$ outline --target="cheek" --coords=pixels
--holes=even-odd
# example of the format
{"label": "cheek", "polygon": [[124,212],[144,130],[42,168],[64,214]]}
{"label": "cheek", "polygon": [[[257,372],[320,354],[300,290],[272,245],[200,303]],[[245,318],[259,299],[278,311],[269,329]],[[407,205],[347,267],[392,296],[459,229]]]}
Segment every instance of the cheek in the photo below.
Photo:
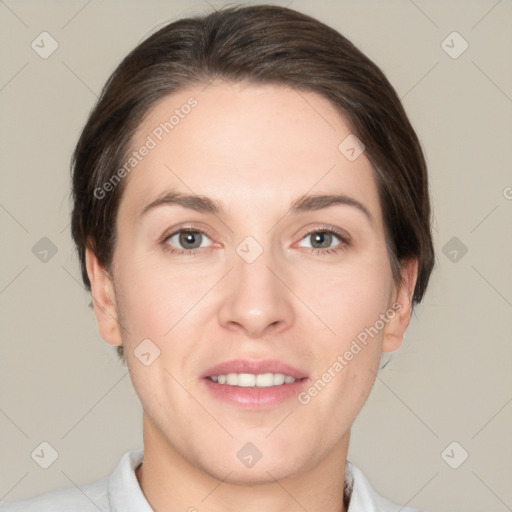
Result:
{"label": "cheek", "polygon": [[[332,267],[327,271],[302,273],[297,282],[298,294],[316,315],[318,320],[311,315],[313,324],[319,327],[322,333],[321,339],[335,350],[342,349],[367,328],[374,325],[380,314],[384,313],[388,307],[393,283],[389,266],[379,258],[364,261],[362,257],[357,263],[338,268]],[[309,275],[306,280],[303,275]],[[311,285],[316,282],[316,286]]]}
{"label": "cheek", "polygon": [[120,277],[123,283],[118,289],[118,308],[123,316],[126,328],[132,341],[142,338],[149,338],[158,339],[170,328],[172,317],[169,316],[168,303],[173,302],[172,289],[164,288],[153,281],[153,277],[146,272],[132,272],[129,278]]}
{"label": "cheek", "polygon": [[[340,421],[347,415],[355,414],[367,397],[373,384],[380,359],[383,331],[381,316],[388,311],[390,294],[393,284],[390,268],[386,261],[376,257],[365,261],[363,258],[356,264],[341,270],[325,273],[322,281],[325,285],[315,288],[314,293],[304,285],[300,292],[321,321],[313,317],[310,325],[320,327],[309,331],[314,333],[315,356],[318,360],[315,370],[314,382],[321,381],[317,387],[322,390],[325,383],[327,392],[322,392],[317,405],[331,410],[337,404],[342,403],[348,406],[336,410]],[[321,276],[310,276],[314,281]]]}
{"label": "cheek", "polygon": [[311,326],[321,326],[321,330],[310,327],[309,331],[314,340],[314,356],[317,361],[314,368],[311,385],[300,398],[300,402],[316,412],[306,414],[309,422],[314,422],[314,416],[331,418],[322,427],[326,433],[326,438],[335,438],[339,431],[348,428],[366,400],[372,388],[380,359],[383,330],[372,330],[387,309],[390,281],[377,265],[373,271],[359,272],[355,271],[346,274],[332,275],[322,292],[310,297],[311,309],[315,311],[321,319],[323,324],[313,317]]}
{"label": "cheek", "polygon": [[198,265],[193,268],[182,269],[177,266],[170,268],[164,265],[148,263],[149,257],[144,261],[140,261],[135,258],[130,261],[125,261],[120,264],[116,277],[116,292],[118,307],[124,318],[129,336],[129,342],[146,337],[161,341],[168,332],[183,318],[194,314],[194,307],[205,293],[214,285],[218,278],[212,271],[204,266]]}
{"label": "cheek", "polygon": [[[294,292],[288,295],[281,285],[277,285],[284,295],[282,299],[295,304],[295,329],[306,330],[317,340],[315,344],[323,347],[323,353],[331,358],[333,352],[342,350],[366,328],[372,326],[387,306],[392,283],[391,272],[384,244],[375,243],[371,248],[349,254],[337,264],[321,264],[312,260],[282,268],[281,273]],[[205,315],[211,317],[226,298],[217,296],[215,288],[226,269],[222,264],[215,268],[191,257],[186,263],[170,265],[163,255],[153,259],[149,254],[129,252],[119,244],[117,251],[116,294],[120,311],[131,340],[124,340],[132,344],[146,338],[160,340],[176,327],[175,333],[180,331],[179,323],[186,317],[186,323],[190,324],[192,317],[200,325],[204,325]],[[208,299],[197,307],[202,298],[209,293]],[[205,303],[216,304],[213,309]],[[317,356],[322,357],[321,351]]]}

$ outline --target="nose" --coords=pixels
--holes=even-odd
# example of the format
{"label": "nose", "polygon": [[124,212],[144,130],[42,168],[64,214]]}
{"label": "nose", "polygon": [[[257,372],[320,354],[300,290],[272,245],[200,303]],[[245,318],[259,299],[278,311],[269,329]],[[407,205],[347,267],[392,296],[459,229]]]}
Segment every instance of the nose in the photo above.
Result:
{"label": "nose", "polygon": [[218,312],[220,325],[232,331],[239,331],[247,337],[255,338],[264,336],[271,333],[275,334],[290,327],[294,322],[293,295],[290,285],[287,281],[284,265],[278,265],[277,259],[270,250],[265,250],[253,261],[242,252],[234,254],[233,263],[233,269],[226,277],[221,305]]}

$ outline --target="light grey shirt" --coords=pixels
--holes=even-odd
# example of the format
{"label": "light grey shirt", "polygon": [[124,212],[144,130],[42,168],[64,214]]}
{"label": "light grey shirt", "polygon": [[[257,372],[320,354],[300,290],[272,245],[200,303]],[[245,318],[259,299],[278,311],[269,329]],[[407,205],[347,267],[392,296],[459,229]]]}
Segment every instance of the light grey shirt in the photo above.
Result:
{"label": "light grey shirt", "polygon": [[[47,492],[30,499],[7,504],[0,508],[3,512],[153,512],[140,487],[134,471],[143,460],[143,449],[126,452],[113,472],[107,477],[85,485]],[[350,502],[348,512],[421,512],[418,508],[404,507],[394,504],[376,492],[361,470],[347,460],[345,475],[345,494],[350,496]]]}

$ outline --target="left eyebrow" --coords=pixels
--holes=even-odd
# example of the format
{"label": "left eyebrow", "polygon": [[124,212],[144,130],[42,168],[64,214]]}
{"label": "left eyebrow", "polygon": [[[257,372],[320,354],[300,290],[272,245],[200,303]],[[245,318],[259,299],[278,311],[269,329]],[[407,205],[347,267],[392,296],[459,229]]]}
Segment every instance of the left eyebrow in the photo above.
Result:
{"label": "left eyebrow", "polygon": [[[185,194],[173,191],[168,191],[144,207],[139,214],[139,218],[150,210],[163,205],[176,205],[203,213],[209,213],[217,215],[225,213],[221,203],[205,196]],[[299,198],[292,202],[290,209],[291,214],[295,214],[327,208],[336,205],[347,205],[355,208],[364,214],[369,222],[375,226],[375,219],[367,207],[359,201],[349,196],[341,194],[333,195],[319,194],[317,195],[306,195]]]}
{"label": "left eyebrow", "polygon": [[367,207],[363,203],[351,197],[342,194],[334,195],[328,195],[323,194],[319,195],[309,195],[303,196],[292,203],[291,209],[291,213],[296,213],[321,209],[336,205],[346,205],[351,206],[357,209],[365,215],[370,223],[375,227],[375,219]]}

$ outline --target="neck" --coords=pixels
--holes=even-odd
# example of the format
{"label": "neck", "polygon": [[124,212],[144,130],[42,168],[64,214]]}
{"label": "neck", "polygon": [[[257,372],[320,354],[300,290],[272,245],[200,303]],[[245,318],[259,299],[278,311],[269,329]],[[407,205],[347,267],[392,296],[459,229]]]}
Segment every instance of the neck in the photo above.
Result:
{"label": "neck", "polygon": [[164,439],[160,432],[148,419],[144,413],[144,460],[135,472],[140,486],[147,500],[155,512],[196,512],[207,509],[213,512],[280,512],[295,511],[299,508],[303,510],[321,510],[325,512],[347,512],[343,499],[345,467],[350,432],[343,438],[341,443],[329,451],[329,455],[317,465],[305,471],[277,480],[271,476],[271,471],[267,472],[268,478],[256,482],[234,482],[229,480],[229,473],[223,478],[216,477],[204,469],[192,464]]}

